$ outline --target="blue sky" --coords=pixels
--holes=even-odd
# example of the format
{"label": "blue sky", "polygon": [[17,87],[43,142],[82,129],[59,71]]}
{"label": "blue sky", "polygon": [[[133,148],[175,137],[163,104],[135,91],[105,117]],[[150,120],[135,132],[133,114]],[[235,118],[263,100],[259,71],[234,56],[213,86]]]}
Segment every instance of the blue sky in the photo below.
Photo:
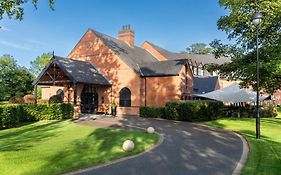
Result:
{"label": "blue sky", "polygon": [[220,7],[217,0],[78,0],[55,0],[55,11],[50,11],[47,0],[39,0],[38,9],[34,9],[30,2],[24,5],[25,9],[24,21],[20,21],[10,20],[6,18],[0,22],[2,29],[0,29],[0,55],[7,54],[13,55],[19,65],[29,67],[31,61],[43,53],[55,51],[55,55],[66,56],[79,40],[89,27],[114,37],[116,37],[123,24],[130,24],[135,32],[135,39],[136,45],[140,45],[146,40],[172,51],[181,51],[192,44],[197,42],[210,43],[213,39],[218,39],[228,43],[227,36],[224,32],[217,29],[216,23],[220,16],[227,14],[227,11]]}

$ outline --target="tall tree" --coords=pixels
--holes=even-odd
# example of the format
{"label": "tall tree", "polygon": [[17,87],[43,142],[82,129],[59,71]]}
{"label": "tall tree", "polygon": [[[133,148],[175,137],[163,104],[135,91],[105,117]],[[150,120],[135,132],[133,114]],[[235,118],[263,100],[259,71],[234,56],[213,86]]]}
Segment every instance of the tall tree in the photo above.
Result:
{"label": "tall tree", "polygon": [[[10,18],[13,18],[17,20],[21,20],[23,19],[24,11],[23,5],[28,2],[31,1],[35,8],[37,9],[38,0],[1,0],[0,3],[0,20],[3,19],[3,16],[6,15]],[[49,5],[52,10],[54,10],[54,0],[49,0]]]}
{"label": "tall tree", "polygon": [[207,44],[203,43],[195,43],[190,46],[191,47],[186,48],[186,52],[188,53],[199,54],[209,54],[211,52],[211,48],[207,47]]}
{"label": "tall tree", "polygon": [[31,65],[30,70],[36,77],[47,64],[50,60],[52,56],[50,55],[52,54],[47,53],[43,53],[42,55],[37,57],[35,60],[30,62]]}
{"label": "tall tree", "polygon": [[256,87],[256,54],[255,50],[256,38],[256,27],[251,22],[252,15],[256,12],[262,13],[264,17],[263,22],[259,25],[260,59],[260,87],[264,90],[271,93],[277,89],[281,89],[281,12],[281,0],[277,0],[273,1],[269,0],[240,0],[236,1],[230,0],[219,0],[220,5],[229,11],[229,14],[221,17],[218,21],[218,28],[224,31],[228,34],[228,38],[236,41],[235,45],[225,45],[217,41],[212,42],[213,50],[217,56],[224,55],[232,56],[232,62],[225,65],[210,67],[219,70],[220,74],[231,80],[242,80],[242,85]]}
{"label": "tall tree", "polygon": [[0,57],[0,101],[7,100],[11,97],[17,95],[22,96],[28,93],[31,93],[32,89],[32,85],[33,77],[31,73],[25,68],[17,65],[15,60],[12,56],[8,55],[4,55]]}

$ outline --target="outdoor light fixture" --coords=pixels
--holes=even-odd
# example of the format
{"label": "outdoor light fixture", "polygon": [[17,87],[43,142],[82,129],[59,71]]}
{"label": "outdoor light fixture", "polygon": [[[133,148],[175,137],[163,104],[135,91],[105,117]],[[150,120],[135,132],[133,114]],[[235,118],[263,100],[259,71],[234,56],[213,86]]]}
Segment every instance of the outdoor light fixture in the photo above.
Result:
{"label": "outdoor light fixture", "polygon": [[257,26],[258,25],[262,22],[263,16],[263,15],[259,13],[255,13],[252,17],[252,23]]}
{"label": "outdoor light fixture", "polygon": [[260,121],[259,104],[259,50],[258,48],[259,40],[258,36],[259,32],[259,25],[262,21],[263,17],[263,15],[259,13],[254,13],[252,17],[252,22],[256,27],[256,60],[256,73],[257,89],[256,106],[256,138],[259,139],[260,137]]}

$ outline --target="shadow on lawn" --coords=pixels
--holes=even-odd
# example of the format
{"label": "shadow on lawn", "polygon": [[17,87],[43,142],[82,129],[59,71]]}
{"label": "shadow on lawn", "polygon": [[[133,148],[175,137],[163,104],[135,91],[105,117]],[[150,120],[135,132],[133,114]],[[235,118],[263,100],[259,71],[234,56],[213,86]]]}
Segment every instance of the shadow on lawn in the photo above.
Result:
{"label": "shadow on lawn", "polygon": [[219,120],[213,120],[207,123],[203,123],[206,125],[219,128],[225,128],[226,126],[226,125],[219,122],[217,121]]}
{"label": "shadow on lawn", "polygon": [[58,124],[62,121],[55,121],[49,123],[37,125],[38,126],[33,126],[33,124],[30,124],[18,129],[14,129],[8,132],[4,130],[0,134],[0,144],[1,142],[0,152],[7,151],[17,151],[29,149],[37,142],[39,142],[42,140],[55,135],[56,133],[52,132],[53,130],[62,127]]}
{"label": "shadow on lawn", "polygon": [[[103,163],[120,158],[126,156],[132,155],[140,152],[144,150],[144,145],[140,143],[144,140],[140,139],[143,137],[142,133],[131,132],[129,131],[124,132],[124,130],[116,129],[112,130],[112,129],[97,128],[84,139],[76,140],[71,143],[72,146],[67,149],[63,149],[48,159],[45,164],[35,170],[34,174],[39,174],[46,173],[45,171],[47,167],[54,167],[50,170],[49,174],[58,173],[63,173],[78,169],[87,167]],[[134,140],[137,146],[133,152],[125,152],[121,150],[122,143],[127,139],[131,139]],[[154,142],[152,138],[147,140],[147,142],[152,144]],[[52,172],[54,170],[57,172]]]}

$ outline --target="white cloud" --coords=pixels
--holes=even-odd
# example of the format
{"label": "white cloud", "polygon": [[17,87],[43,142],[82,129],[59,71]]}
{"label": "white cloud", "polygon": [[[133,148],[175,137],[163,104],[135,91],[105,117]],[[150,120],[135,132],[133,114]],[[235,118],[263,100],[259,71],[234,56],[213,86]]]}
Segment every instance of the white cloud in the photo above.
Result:
{"label": "white cloud", "polygon": [[1,39],[0,40],[0,44],[4,46],[13,48],[17,49],[26,50],[32,50],[32,48],[27,46],[23,44],[19,44],[8,41]]}
{"label": "white cloud", "polygon": [[10,29],[4,26],[1,26],[0,31],[2,30],[3,31],[12,31]]}

